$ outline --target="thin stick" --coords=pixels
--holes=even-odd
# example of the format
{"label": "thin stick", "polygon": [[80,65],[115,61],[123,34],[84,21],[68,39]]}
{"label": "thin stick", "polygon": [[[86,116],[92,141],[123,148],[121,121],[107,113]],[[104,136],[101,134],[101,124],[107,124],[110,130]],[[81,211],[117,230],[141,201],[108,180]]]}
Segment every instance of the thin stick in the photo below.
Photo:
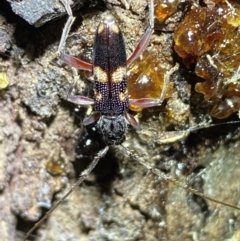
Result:
{"label": "thin stick", "polygon": [[164,83],[162,91],[160,97],[158,106],[159,105],[161,105],[166,95],[166,93],[168,89],[170,81],[170,78],[173,73],[179,69],[179,65],[177,62],[174,67],[172,67],[169,71],[168,70],[164,76]]}
{"label": "thin stick", "polygon": [[230,122],[212,124],[207,122],[201,123],[195,126],[191,127],[190,127],[186,130],[181,130],[173,131],[163,132],[157,135],[158,136],[154,138],[154,142],[155,142],[159,144],[168,144],[176,142],[182,140],[184,140],[190,133],[195,132],[198,130],[205,129],[211,127],[215,127],[228,124],[240,124],[240,121],[228,121]]}
{"label": "thin stick", "polygon": [[87,169],[84,170],[80,175],[78,180],[64,196],[56,202],[56,203],[41,219],[28,231],[24,238],[24,241],[26,241],[26,240],[33,231],[42,224],[57,207],[74,191],[76,187],[77,187],[82,183],[95,167],[101,158],[105,156],[109,148],[109,146],[106,146],[105,148],[99,151]]}

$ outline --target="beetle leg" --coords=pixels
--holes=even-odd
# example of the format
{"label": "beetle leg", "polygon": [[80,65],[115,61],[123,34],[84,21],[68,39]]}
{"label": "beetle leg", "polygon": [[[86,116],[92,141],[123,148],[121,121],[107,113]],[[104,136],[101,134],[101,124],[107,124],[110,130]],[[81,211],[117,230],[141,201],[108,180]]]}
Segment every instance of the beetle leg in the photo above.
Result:
{"label": "beetle leg", "polygon": [[100,115],[100,113],[98,112],[93,112],[91,115],[84,118],[83,123],[84,126],[89,125],[95,122],[99,119]]}
{"label": "beetle leg", "polygon": [[93,65],[89,63],[79,59],[73,56],[65,54],[61,52],[58,53],[60,59],[66,63],[67,64],[78,69],[84,70],[87,71],[91,71],[91,73],[93,69]]}
{"label": "beetle leg", "polygon": [[94,100],[91,98],[85,96],[75,95],[69,95],[67,98],[68,101],[78,105],[92,105],[94,104]]}
{"label": "beetle leg", "polygon": [[79,69],[88,71],[92,71],[93,67],[92,64],[88,63],[77,58],[73,56],[65,54],[61,51],[64,49],[66,41],[68,35],[72,25],[75,19],[75,17],[73,17],[72,11],[70,6],[68,0],[61,0],[61,1],[65,8],[69,16],[64,28],[63,31],[58,49],[57,53],[60,59],[66,63],[67,64]]}
{"label": "beetle leg", "polygon": [[150,40],[154,27],[154,9],[153,0],[150,0],[149,3],[149,26],[148,28],[140,40],[136,47],[134,51],[128,59],[127,61],[127,65],[131,64],[131,63],[139,57],[146,48]]}
{"label": "beetle leg", "polygon": [[134,105],[143,108],[152,107],[161,105],[163,101],[165,98],[166,94],[169,84],[170,80],[170,76],[179,68],[179,64],[176,64],[175,66],[168,71],[164,77],[164,86],[160,96],[159,99],[147,98],[133,99],[129,99],[129,101],[130,105]]}
{"label": "beetle leg", "polygon": [[64,49],[66,41],[68,35],[72,25],[75,19],[75,17],[73,17],[72,11],[70,6],[67,0],[60,0],[64,6],[69,16],[64,28],[63,31],[60,42],[57,53],[58,53],[59,57],[61,52]]}
{"label": "beetle leg", "polygon": [[127,61],[127,65],[131,64],[131,63],[139,57],[146,48],[149,42],[150,38],[152,34],[152,29],[153,28],[149,27],[144,34],[137,45],[134,51],[128,59]]}
{"label": "beetle leg", "polygon": [[141,126],[140,125],[136,120],[130,113],[126,112],[125,115],[125,117],[131,126],[137,130],[141,130]]}

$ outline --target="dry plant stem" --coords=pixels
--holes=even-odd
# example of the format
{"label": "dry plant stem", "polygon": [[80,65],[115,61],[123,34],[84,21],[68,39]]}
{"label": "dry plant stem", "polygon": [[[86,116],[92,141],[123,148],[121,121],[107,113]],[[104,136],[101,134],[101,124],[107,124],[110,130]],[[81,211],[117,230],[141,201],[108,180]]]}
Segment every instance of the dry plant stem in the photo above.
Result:
{"label": "dry plant stem", "polygon": [[228,124],[240,124],[240,121],[229,121],[231,122],[213,124],[206,122],[201,123],[196,126],[190,127],[189,129],[185,130],[172,131],[164,132],[160,133],[153,141],[159,144],[168,144],[176,142],[182,140],[184,140],[190,133],[195,132],[198,130],[204,129],[212,127],[220,126]]}
{"label": "dry plant stem", "polygon": [[163,85],[164,87],[161,93],[161,95],[159,101],[159,105],[161,105],[166,95],[166,91],[167,92],[170,81],[170,79],[171,75],[179,69],[179,65],[177,62],[174,67],[173,67],[168,71],[166,73],[164,77],[164,85]]}

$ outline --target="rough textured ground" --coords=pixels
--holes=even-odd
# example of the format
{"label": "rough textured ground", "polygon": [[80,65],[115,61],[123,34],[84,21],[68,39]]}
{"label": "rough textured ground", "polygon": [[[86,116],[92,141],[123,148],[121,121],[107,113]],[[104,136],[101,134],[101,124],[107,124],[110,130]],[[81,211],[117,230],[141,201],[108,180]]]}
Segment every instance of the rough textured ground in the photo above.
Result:
{"label": "rough textured ground", "polygon": [[[52,20],[39,28],[35,28],[13,13],[8,3],[4,1],[0,8],[3,19],[0,23],[0,49],[1,53],[0,72],[8,74],[9,87],[0,89],[0,191],[0,220],[1,240],[15,241],[22,240],[24,235],[50,206],[65,193],[76,180],[77,175],[85,168],[102,145],[99,135],[90,129],[88,136],[80,126],[86,111],[85,107],[75,110],[76,106],[70,104],[65,100],[71,83],[79,78],[76,89],[86,95],[92,95],[91,84],[84,75],[59,62],[56,52],[66,18]],[[117,146],[110,148],[109,152],[83,184],[55,211],[45,223],[41,225],[29,240],[59,241],[92,240],[135,241],[140,240],[157,241],[161,240],[176,241],[231,241],[240,239],[240,211],[198,198],[184,189],[175,186],[150,172],[126,155]],[[183,182],[187,181],[202,192],[219,200],[240,206],[239,179],[239,155],[240,139],[238,125],[228,125],[205,129],[192,134],[185,141],[167,145],[161,145],[157,143],[159,133],[168,130],[182,130],[208,119],[208,105],[193,89],[194,76],[182,66],[172,77],[173,89],[172,97],[161,106],[142,111],[138,116],[142,126],[142,131],[137,132],[130,127],[124,145],[138,153],[139,157],[158,168],[177,177]],[[67,43],[67,51],[75,55],[90,58],[95,30],[102,15],[107,12],[113,14],[119,22],[125,37],[128,55],[133,50],[148,24],[147,20],[148,12],[146,8],[147,2],[138,0],[130,9],[126,9],[128,1],[91,1],[91,6],[86,5],[75,13],[77,19]],[[163,68],[169,68],[174,65],[172,32],[155,31],[148,50],[158,54]],[[180,11],[170,22],[170,30],[182,18]],[[88,149],[85,145],[86,139],[93,143]]]}

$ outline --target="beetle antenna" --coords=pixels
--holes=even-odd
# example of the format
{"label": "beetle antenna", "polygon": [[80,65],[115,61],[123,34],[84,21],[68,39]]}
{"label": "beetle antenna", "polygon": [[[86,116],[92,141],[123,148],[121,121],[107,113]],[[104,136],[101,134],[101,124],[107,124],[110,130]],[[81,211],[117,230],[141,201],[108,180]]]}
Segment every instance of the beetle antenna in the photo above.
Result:
{"label": "beetle antenna", "polygon": [[84,181],[95,167],[98,164],[99,160],[105,156],[109,148],[109,146],[106,146],[104,149],[100,150],[94,158],[89,167],[82,172],[79,177],[78,180],[62,198],[58,200],[52,208],[35,224],[27,233],[24,238],[24,241],[26,241],[26,240],[32,232],[42,224],[50,215],[67,197]]}
{"label": "beetle antenna", "polygon": [[151,29],[154,29],[154,5],[153,0],[150,0],[149,3],[149,22]]}
{"label": "beetle antenna", "polygon": [[67,38],[72,25],[75,19],[75,17],[73,17],[72,11],[70,6],[68,2],[69,1],[64,0],[60,0],[61,2],[64,6],[68,14],[68,16],[69,16],[67,21],[64,27],[61,38],[59,46],[57,52],[59,56],[60,54],[64,48],[66,41]]}
{"label": "beetle antenna", "polygon": [[135,153],[122,145],[120,145],[121,150],[129,156],[134,160],[139,163],[143,166],[148,170],[159,177],[163,178],[165,180],[174,184],[179,187],[183,188],[187,190],[204,199],[209,200],[216,203],[221,204],[225,206],[239,210],[240,210],[240,207],[221,201],[218,200],[214,198],[204,194],[193,188],[187,184],[185,184],[179,181],[177,178],[171,177],[162,172],[158,169],[149,164],[144,161]]}

